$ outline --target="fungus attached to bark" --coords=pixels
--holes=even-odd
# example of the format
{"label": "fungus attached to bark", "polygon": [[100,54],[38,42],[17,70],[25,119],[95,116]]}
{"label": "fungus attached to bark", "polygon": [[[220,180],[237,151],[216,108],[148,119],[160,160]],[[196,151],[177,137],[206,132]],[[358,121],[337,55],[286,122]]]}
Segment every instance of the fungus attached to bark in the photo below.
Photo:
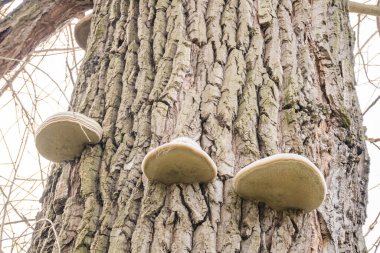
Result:
{"label": "fungus attached to bark", "polygon": [[244,168],[235,175],[233,183],[235,191],[243,198],[251,200],[256,200],[267,204],[275,210],[296,209],[300,209],[308,212],[319,207],[322,203],[325,197],[326,191],[326,185],[324,177],[316,166],[306,158],[302,156],[294,154],[277,154],[254,162]]}
{"label": "fungus attached to bark", "polygon": [[54,115],[45,120],[37,129],[35,141],[37,149],[42,156],[51,161],[58,162],[73,159],[80,156],[85,145],[98,143],[101,139],[102,135],[102,128],[96,121],[82,114],[74,112],[62,112]]}
{"label": "fungus attached to bark", "polygon": [[216,177],[217,171],[216,165],[206,152],[204,152],[198,144],[192,139],[185,137],[180,137],[168,143],[158,147],[149,152],[143,160],[142,167],[143,172],[149,180],[161,182],[167,185],[178,183],[197,183],[210,182]]}
{"label": "fungus attached to bark", "polygon": [[77,43],[81,48],[85,50],[87,46],[87,41],[90,31],[92,14],[91,14],[87,16],[86,16],[79,21],[75,26],[74,31],[74,36]]}

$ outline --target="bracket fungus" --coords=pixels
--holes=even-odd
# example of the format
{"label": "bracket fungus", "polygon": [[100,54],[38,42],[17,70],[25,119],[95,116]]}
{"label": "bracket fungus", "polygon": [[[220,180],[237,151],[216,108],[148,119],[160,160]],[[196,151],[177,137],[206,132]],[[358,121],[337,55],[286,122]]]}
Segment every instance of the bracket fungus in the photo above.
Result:
{"label": "bracket fungus", "polygon": [[149,180],[162,182],[167,185],[179,183],[196,183],[209,182],[215,179],[217,173],[217,169],[214,162],[207,153],[202,150],[198,143],[191,139],[186,137],[181,137],[176,139],[175,139],[169,143],[162,145],[150,151],[143,160],[142,167],[143,172]]}
{"label": "bracket fungus", "polygon": [[300,209],[309,212],[319,207],[324,200],[326,193],[326,185],[324,177],[317,167],[310,161],[306,158],[302,156],[294,154],[277,154],[257,161],[250,164],[237,173],[233,181],[233,185],[235,190],[242,198],[264,202],[272,208],[276,210],[295,209]]}
{"label": "bracket fungus", "polygon": [[38,152],[47,159],[54,162],[59,162],[67,160],[71,160],[81,155],[81,153],[85,145],[98,143],[101,139],[102,135],[102,128],[96,121],[82,114],[74,112],[62,112],[53,115],[45,120],[38,128],[36,132],[35,142]]}
{"label": "bracket fungus", "polygon": [[75,26],[74,31],[74,36],[77,43],[81,48],[85,50],[87,46],[87,40],[90,32],[91,24],[91,19],[93,15],[91,14],[87,16],[86,16],[79,21]]}

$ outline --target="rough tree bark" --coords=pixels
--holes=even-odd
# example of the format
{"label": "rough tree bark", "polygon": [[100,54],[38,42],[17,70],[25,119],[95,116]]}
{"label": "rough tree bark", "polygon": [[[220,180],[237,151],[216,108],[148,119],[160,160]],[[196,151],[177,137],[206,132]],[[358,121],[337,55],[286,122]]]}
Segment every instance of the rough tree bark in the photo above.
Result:
{"label": "rough tree bark", "polygon": [[[259,1],[241,0],[194,0],[112,1],[95,1],[91,35],[81,73],[74,90],[71,103],[74,109],[96,119],[103,126],[104,134],[101,144],[85,148],[81,157],[73,162],[57,164],[54,168],[42,198],[43,208],[38,217],[53,220],[58,231],[62,252],[366,252],[362,232],[367,198],[368,163],[361,117],[355,92],[352,47],[355,36],[349,27],[346,1],[304,0],[263,0]],[[309,213],[293,210],[277,212],[260,203],[242,200],[234,192],[231,184],[233,176],[244,166],[260,158],[280,152],[291,152],[305,155],[315,163],[326,177],[328,192],[325,202],[318,210]],[[215,161],[218,167],[218,178],[214,183],[170,186],[149,182],[142,174],[140,165],[148,150],[179,136],[193,137]],[[58,252],[53,233],[48,223],[38,223],[29,252]]]}

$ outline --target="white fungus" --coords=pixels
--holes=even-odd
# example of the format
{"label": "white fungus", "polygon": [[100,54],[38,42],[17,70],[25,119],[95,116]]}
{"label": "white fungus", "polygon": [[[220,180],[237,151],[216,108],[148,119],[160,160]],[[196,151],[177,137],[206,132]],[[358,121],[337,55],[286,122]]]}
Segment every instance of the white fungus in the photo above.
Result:
{"label": "white fungus", "polygon": [[324,200],[326,193],[326,185],[324,177],[316,166],[306,158],[302,156],[294,154],[277,154],[254,162],[239,171],[234,178],[233,184],[236,192],[244,199],[255,200],[266,203],[275,210],[296,209],[300,209],[309,212],[319,207]]}
{"label": "white fungus", "polygon": [[35,142],[37,149],[42,156],[51,161],[58,162],[73,159],[80,156],[85,145],[98,143],[101,139],[102,135],[102,128],[96,121],[82,114],[74,112],[62,112],[53,115],[44,121],[38,128],[36,132]]}
{"label": "white fungus", "polygon": [[208,154],[202,150],[200,146],[192,139],[185,137],[182,137],[175,139],[169,143],[159,146],[148,153],[144,159],[142,165],[142,169],[144,173],[149,180],[161,182],[168,185],[179,183],[202,183],[209,182],[215,179],[217,173],[217,169],[215,164]]}

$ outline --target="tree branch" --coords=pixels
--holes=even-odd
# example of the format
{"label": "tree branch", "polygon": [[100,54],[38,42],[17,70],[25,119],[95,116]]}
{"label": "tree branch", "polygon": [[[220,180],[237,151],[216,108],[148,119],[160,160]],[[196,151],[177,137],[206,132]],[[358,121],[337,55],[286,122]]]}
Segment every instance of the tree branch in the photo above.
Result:
{"label": "tree branch", "polygon": [[380,16],[380,7],[377,5],[370,5],[349,1],[348,6],[350,12],[375,16]]}
{"label": "tree branch", "polygon": [[13,0],[0,0],[0,8],[4,6],[6,4],[11,2]]}
{"label": "tree branch", "polygon": [[[66,22],[80,13],[91,8],[93,4],[92,0],[30,0],[25,2],[11,13],[7,17],[0,21],[0,56],[14,59],[21,60],[35,48],[36,46],[47,38]],[[18,62],[0,59],[0,78],[16,66]]]}

